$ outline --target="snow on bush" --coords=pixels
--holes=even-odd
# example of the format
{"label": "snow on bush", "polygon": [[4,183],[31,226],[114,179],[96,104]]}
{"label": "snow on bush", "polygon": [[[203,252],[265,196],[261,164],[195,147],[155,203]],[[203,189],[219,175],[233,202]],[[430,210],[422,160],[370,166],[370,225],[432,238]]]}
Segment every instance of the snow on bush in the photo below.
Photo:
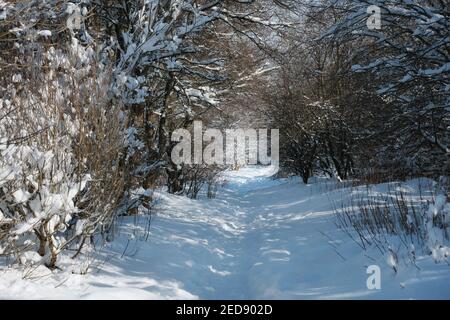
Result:
{"label": "snow on bush", "polygon": [[[75,203],[77,195],[83,190],[90,178],[88,173],[81,170],[72,147],[76,133],[80,128],[80,120],[67,111],[67,100],[71,90],[64,90],[64,81],[73,80],[77,77],[72,71],[73,67],[69,61],[70,57],[51,47],[42,56],[42,63],[47,65],[49,71],[41,75],[45,80],[42,85],[30,79],[21,79],[13,82],[10,95],[0,100],[0,139],[2,143],[0,147],[0,245],[2,254],[13,254],[20,263],[21,252],[36,247],[39,254],[44,257],[48,252],[47,265],[55,267],[57,256],[73,239],[74,235],[69,235],[67,231],[74,217],[79,211]],[[57,69],[65,71],[65,76],[56,74]],[[12,80],[20,78],[15,73]]]}
{"label": "snow on bush", "polygon": [[[25,263],[24,256],[35,250],[50,269],[56,267],[58,254],[69,247],[80,251],[86,240],[97,233],[106,231],[114,220],[123,190],[124,175],[120,172],[119,162],[124,145],[124,134],[123,125],[127,117],[121,113],[120,106],[109,103],[108,94],[110,75],[107,62],[101,62],[93,46],[83,43],[72,35],[68,42],[49,44],[45,42],[56,33],[51,30],[36,30],[32,28],[21,28],[15,43],[0,42],[5,54],[15,59],[16,65],[11,64],[4,68],[0,89],[0,256],[14,256],[14,262]],[[53,12],[59,6],[50,7],[48,11],[34,3],[24,10],[19,2],[11,12],[11,18],[0,26],[7,29],[15,25],[17,21],[41,18],[51,20],[56,18]]]}
{"label": "snow on bush", "polygon": [[[355,189],[350,204],[343,204],[341,209],[336,209],[337,225],[365,250],[371,247],[377,247],[382,253],[387,255],[387,263],[396,273],[399,267],[399,260],[416,265],[416,256],[418,252],[430,255],[436,263],[445,262],[449,263],[450,245],[449,229],[450,225],[450,204],[444,188],[441,183],[432,181],[433,187],[418,196],[409,194],[398,184],[394,190],[389,190],[387,194],[373,192],[371,187],[366,190]],[[419,185],[419,189],[424,187]]]}
{"label": "snow on bush", "polygon": [[0,152],[0,185],[2,197],[0,204],[1,218],[0,222],[4,226],[0,234],[1,244],[3,253],[13,252],[17,254],[35,244],[38,244],[38,253],[43,257],[46,253],[46,248],[50,251],[49,265],[54,266],[58,254],[70,240],[66,238],[64,234],[78,209],[74,203],[76,195],[84,189],[89,176],[79,176],[74,173],[73,154],[65,152],[65,150],[57,147],[52,150],[42,150],[37,146],[27,146],[9,145]]}
{"label": "snow on bush", "polygon": [[437,196],[433,203],[430,204],[426,213],[426,221],[425,225],[426,235],[426,243],[434,260],[438,262],[448,261],[448,257],[450,256],[450,247],[447,246],[449,238],[448,230],[450,225],[450,205],[445,195],[442,194]]}

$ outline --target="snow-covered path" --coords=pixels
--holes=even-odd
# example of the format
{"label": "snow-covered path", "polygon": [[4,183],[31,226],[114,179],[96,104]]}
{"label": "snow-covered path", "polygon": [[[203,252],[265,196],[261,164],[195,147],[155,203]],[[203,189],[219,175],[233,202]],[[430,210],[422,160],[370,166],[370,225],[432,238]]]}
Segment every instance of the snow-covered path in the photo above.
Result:
{"label": "snow-covered path", "polygon": [[[152,235],[148,243],[142,244],[138,256],[144,259],[146,272],[151,278],[160,280],[173,279],[184,290],[196,297],[204,299],[272,299],[391,298],[450,298],[450,269],[446,264],[435,265],[427,257],[418,263],[426,267],[426,271],[419,272],[416,268],[406,268],[396,275],[386,262],[386,258],[375,252],[362,252],[354,242],[336,228],[332,203],[339,203],[351,197],[349,189],[336,189],[333,182],[317,181],[305,186],[299,179],[273,179],[274,168],[256,166],[225,173],[226,185],[219,192],[217,198],[195,200],[161,193],[161,212],[152,225]],[[382,291],[367,290],[367,265],[379,264],[383,275]]]}
{"label": "snow-covered path", "polygon": [[[354,242],[336,228],[331,204],[347,200],[355,190],[336,188],[334,182],[314,181],[309,185],[304,185],[297,179],[272,179],[274,168],[255,166],[225,173],[226,184],[219,191],[217,198],[194,200],[161,192],[156,193],[159,199],[158,213],[152,222],[148,238],[145,242],[147,224],[145,218],[125,218],[120,225],[120,235],[101,253],[102,264],[97,269],[95,263],[91,265],[92,272],[87,275],[72,274],[68,262],[65,270],[51,273],[44,267],[38,267],[31,279],[22,279],[23,273],[11,270],[0,271],[0,298],[162,299],[325,299],[374,298],[378,299],[401,298],[450,298],[450,266],[443,264],[434,264],[429,257],[418,257],[418,265],[422,270],[404,265],[396,275],[386,262],[386,258],[374,251],[362,252]],[[382,271],[382,290],[367,290],[367,265],[378,264]],[[414,194],[416,185],[414,181],[401,187]],[[386,185],[379,185],[377,191],[384,192]]]}

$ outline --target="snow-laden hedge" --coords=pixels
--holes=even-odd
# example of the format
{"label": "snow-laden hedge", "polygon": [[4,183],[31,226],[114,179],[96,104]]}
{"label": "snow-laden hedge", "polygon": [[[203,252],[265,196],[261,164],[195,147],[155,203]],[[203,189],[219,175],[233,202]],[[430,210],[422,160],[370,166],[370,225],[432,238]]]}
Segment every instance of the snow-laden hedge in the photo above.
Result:
{"label": "snow-laden hedge", "polygon": [[13,256],[13,262],[22,262],[23,252],[36,250],[50,268],[56,267],[58,254],[69,248],[79,252],[87,240],[97,233],[107,232],[114,221],[125,192],[122,156],[126,151],[124,124],[127,120],[119,105],[113,105],[108,96],[110,73],[105,64],[100,63],[92,47],[81,45],[74,37],[67,45],[50,46],[31,37],[33,30],[28,30],[13,47],[7,49],[15,55],[20,67],[5,69],[4,80],[0,86],[0,256]]}

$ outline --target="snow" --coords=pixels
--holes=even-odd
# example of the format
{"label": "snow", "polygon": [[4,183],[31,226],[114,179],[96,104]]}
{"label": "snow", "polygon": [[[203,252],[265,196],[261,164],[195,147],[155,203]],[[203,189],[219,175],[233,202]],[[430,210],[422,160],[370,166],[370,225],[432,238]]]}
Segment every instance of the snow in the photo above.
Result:
{"label": "snow", "polygon": [[218,105],[219,101],[215,98],[216,94],[215,93],[211,88],[207,87],[200,87],[201,90],[197,89],[189,88],[185,90],[186,93],[188,97],[192,98],[196,98],[204,101],[210,104],[215,106]]}
{"label": "snow", "polygon": [[[34,271],[0,267],[0,298],[81,299],[387,299],[450,298],[450,267],[445,263],[436,264],[430,256],[416,256],[417,267],[405,265],[395,254],[381,255],[375,250],[362,251],[348,236],[336,228],[332,205],[348,200],[353,194],[367,190],[365,186],[349,189],[329,180],[314,178],[308,186],[301,183],[299,178],[273,179],[277,168],[254,166],[226,172],[222,175],[223,186],[214,200],[202,197],[198,200],[169,194],[163,190],[155,191],[153,196],[157,198],[156,216],[152,218],[150,232],[147,237],[148,220],[145,216],[123,217],[119,225],[120,233],[95,259],[89,254],[80,255],[78,264],[64,255],[60,261],[61,270],[51,271],[39,264],[39,257],[28,257],[35,262]],[[368,265],[379,265],[381,269],[381,290],[369,290],[365,284],[368,276],[366,272]],[[417,193],[420,180],[411,180],[397,187],[412,196]],[[393,187],[390,183],[370,187],[371,192],[383,194]],[[84,275],[88,266],[90,272]]]}
{"label": "snow", "polygon": [[49,30],[40,30],[36,33],[40,36],[46,37],[50,37],[52,36],[52,32]]}
{"label": "snow", "polygon": [[14,197],[16,202],[18,203],[25,202],[31,197],[31,194],[26,191],[19,189],[13,193],[13,197]]}
{"label": "snow", "polygon": [[15,74],[14,76],[13,74],[12,81],[12,82],[17,83],[21,82],[22,80],[22,75],[20,74]]}

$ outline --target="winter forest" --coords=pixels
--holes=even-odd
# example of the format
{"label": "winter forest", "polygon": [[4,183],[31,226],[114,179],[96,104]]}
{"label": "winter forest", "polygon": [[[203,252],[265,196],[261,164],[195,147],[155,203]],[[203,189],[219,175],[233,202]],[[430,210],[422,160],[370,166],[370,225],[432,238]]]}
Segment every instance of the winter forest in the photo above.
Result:
{"label": "winter forest", "polygon": [[450,5],[442,0],[0,0],[0,299],[450,299]]}

